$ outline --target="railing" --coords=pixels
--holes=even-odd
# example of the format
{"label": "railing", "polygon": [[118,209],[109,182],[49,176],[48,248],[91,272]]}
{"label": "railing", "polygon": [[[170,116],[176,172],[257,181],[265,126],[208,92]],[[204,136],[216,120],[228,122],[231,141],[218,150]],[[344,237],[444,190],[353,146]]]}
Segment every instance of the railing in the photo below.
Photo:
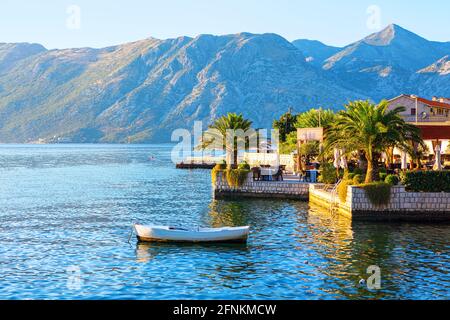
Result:
{"label": "railing", "polygon": [[338,181],[334,186],[330,193],[331,193],[330,210],[331,213],[334,213],[335,208],[337,207],[338,201],[338,188],[339,186],[342,182],[342,180],[338,180]]}
{"label": "railing", "polygon": [[225,160],[225,157],[218,157],[202,156],[204,157],[198,156],[200,157],[190,157],[186,158],[183,162],[185,163],[200,164],[212,164],[219,163]]}
{"label": "railing", "polygon": [[419,114],[419,117],[413,116],[404,117],[405,122],[416,123],[416,119],[418,123],[424,123],[443,122],[450,122],[450,117],[442,116],[429,116],[426,118],[425,119],[420,116]]}

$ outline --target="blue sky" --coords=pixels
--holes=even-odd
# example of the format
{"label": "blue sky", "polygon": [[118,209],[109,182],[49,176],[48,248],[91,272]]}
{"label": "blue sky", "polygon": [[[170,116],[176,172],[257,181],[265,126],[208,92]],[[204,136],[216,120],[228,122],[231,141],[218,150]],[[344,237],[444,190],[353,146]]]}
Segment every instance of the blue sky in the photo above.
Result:
{"label": "blue sky", "polygon": [[416,1],[398,0],[308,0],[159,0],[0,0],[0,42],[35,42],[43,44],[48,48],[89,47],[102,47],[142,39],[152,36],[158,38],[170,38],[182,35],[194,36],[202,33],[217,34],[237,33],[242,31],[257,33],[272,32],[280,34],[289,40],[301,38],[317,39],[328,44],[342,46],[359,39],[390,23],[396,23],[431,40],[442,41],[450,41],[450,20],[447,15],[450,10],[450,2],[441,0]]}

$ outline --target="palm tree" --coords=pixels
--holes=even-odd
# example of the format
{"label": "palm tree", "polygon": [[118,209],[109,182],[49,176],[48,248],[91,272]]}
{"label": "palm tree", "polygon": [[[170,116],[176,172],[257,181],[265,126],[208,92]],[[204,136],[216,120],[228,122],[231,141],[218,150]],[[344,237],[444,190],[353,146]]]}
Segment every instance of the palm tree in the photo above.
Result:
{"label": "palm tree", "polygon": [[234,155],[233,162],[236,167],[238,163],[238,157],[239,145],[247,145],[248,143],[247,139],[252,138],[248,134],[245,138],[237,134],[234,135],[234,140],[232,144],[227,143],[227,131],[231,129],[234,133],[238,130],[242,130],[244,133],[253,135],[255,132],[251,130],[252,122],[244,118],[242,114],[228,113],[228,114],[217,119],[210,125],[208,130],[204,134],[200,146],[201,149],[215,149],[226,150],[228,160],[231,153]]}
{"label": "palm tree", "polygon": [[413,141],[411,141],[411,146],[410,150],[407,150],[407,152],[411,158],[412,162],[412,164],[416,163],[416,168],[419,169],[421,168],[421,161],[429,152],[429,148],[425,145],[427,144],[419,144]]}
{"label": "palm tree", "polygon": [[333,111],[328,109],[324,111],[321,107],[320,109],[312,109],[306,112],[302,113],[297,116],[297,121],[295,125],[296,128],[315,128],[320,127],[327,128],[333,124],[336,115]]}
{"label": "palm tree", "polygon": [[344,148],[347,150],[359,150],[363,151],[367,162],[367,172],[365,182],[369,183],[377,179],[377,166],[379,155],[384,151],[391,147],[397,147],[402,150],[408,151],[411,147],[410,140],[422,144],[423,144],[420,134],[420,130],[416,126],[406,123],[399,114],[407,110],[403,107],[398,107],[390,111],[388,101],[383,101],[376,106],[368,101],[354,101],[345,106],[346,110],[339,113],[334,124],[327,133],[326,138],[326,149],[333,148]]}
{"label": "palm tree", "polygon": [[274,120],[273,124],[273,128],[279,130],[280,138],[280,142],[285,143],[289,134],[290,134],[297,131],[297,129],[295,125],[297,120],[297,115],[293,114],[289,111],[281,116],[280,119]]}

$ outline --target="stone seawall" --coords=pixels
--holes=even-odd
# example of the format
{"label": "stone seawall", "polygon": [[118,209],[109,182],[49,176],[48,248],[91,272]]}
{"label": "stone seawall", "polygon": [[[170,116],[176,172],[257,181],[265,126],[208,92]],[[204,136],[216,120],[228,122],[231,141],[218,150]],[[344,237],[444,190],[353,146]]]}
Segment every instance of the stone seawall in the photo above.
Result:
{"label": "stone seawall", "polygon": [[337,193],[327,190],[326,185],[302,183],[293,181],[280,182],[268,181],[253,181],[252,174],[248,176],[247,180],[240,188],[233,188],[229,186],[222,173],[219,173],[214,188],[214,195],[216,199],[250,198],[277,199],[288,199],[304,201],[309,201],[326,209],[333,213],[338,213],[352,220],[371,220],[388,221],[392,220],[403,221],[418,221],[422,222],[439,221],[445,221],[450,222],[450,193],[427,193],[407,192],[403,186],[391,187],[391,196],[388,204],[379,206],[372,204],[363,189],[356,186],[348,186],[347,197],[345,202],[340,201]]}
{"label": "stone seawall", "polygon": [[253,177],[251,173],[242,187],[237,188],[233,188],[229,186],[225,178],[219,172],[214,189],[214,195],[216,199],[227,198],[249,197],[252,198],[265,198],[269,199],[274,198],[307,201],[309,197],[309,183],[292,182],[260,181],[253,181]]}
{"label": "stone seawall", "polygon": [[392,187],[390,200],[388,204],[379,206],[373,205],[366,195],[364,190],[355,186],[348,187],[347,199],[345,203],[342,203],[337,195],[326,191],[320,185],[310,186],[310,201],[315,203],[325,208],[337,210],[340,213],[354,220],[405,220],[428,221],[443,220],[450,221],[450,193],[427,193],[407,192],[403,186]]}

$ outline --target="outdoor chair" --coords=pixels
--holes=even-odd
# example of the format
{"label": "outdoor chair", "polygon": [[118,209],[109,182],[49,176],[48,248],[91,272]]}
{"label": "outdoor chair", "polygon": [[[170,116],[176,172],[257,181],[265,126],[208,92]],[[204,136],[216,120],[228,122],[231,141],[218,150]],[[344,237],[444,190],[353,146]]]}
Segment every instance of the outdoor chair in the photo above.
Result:
{"label": "outdoor chair", "polygon": [[301,182],[305,182],[305,173],[302,171],[298,173],[300,183]]}
{"label": "outdoor chair", "polygon": [[253,174],[253,181],[260,181],[261,179],[261,169],[257,167],[252,168],[251,170]]}
{"label": "outdoor chair", "polygon": [[304,181],[307,182],[311,182],[311,173],[310,171],[306,171],[304,178]]}
{"label": "outdoor chair", "polygon": [[283,176],[283,171],[281,167],[279,167],[278,172],[274,175],[273,176],[273,180],[276,181],[284,181]]}

